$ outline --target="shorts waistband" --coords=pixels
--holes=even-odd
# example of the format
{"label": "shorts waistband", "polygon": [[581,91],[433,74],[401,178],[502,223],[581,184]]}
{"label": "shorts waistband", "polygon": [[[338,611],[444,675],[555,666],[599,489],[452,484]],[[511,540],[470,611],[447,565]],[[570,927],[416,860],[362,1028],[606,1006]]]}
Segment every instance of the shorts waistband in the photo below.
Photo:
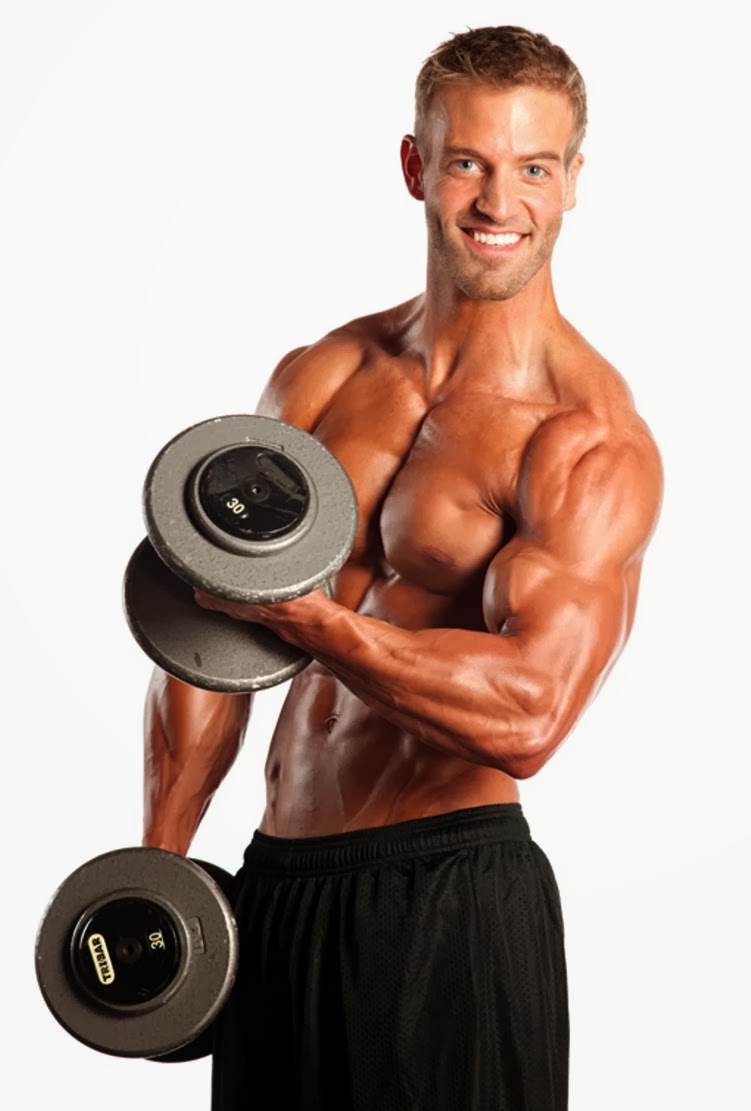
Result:
{"label": "shorts waistband", "polygon": [[412,820],[390,825],[310,838],[291,839],[275,837],[256,831],[245,853],[245,863],[255,871],[274,872],[285,876],[349,870],[365,865],[397,860],[402,857],[452,851],[461,848],[505,841],[530,841],[531,834],[519,803],[508,803],[461,810],[426,818]]}

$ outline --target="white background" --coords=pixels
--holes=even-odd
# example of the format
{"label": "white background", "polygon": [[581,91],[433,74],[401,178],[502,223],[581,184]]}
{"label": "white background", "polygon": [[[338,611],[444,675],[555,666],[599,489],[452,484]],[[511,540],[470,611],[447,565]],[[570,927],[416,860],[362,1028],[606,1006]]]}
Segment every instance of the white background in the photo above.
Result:
{"label": "white background", "polygon": [[[190,423],[223,413],[252,411],[268,372],[286,351],[357,315],[395,304],[421,289],[424,265],[423,213],[402,187],[397,159],[400,136],[412,126],[412,85],[420,63],[438,42],[465,27],[512,21],[544,32],[567,48],[585,74],[592,108],[578,206],[567,218],[556,258],[556,284],[562,312],[624,373],[664,455],[667,486],[662,522],[648,555],[635,631],[618,667],[566,746],[522,792],[527,815],[559,878],[567,921],[572,1023],[572,1111],[751,1109],[747,1070],[750,978],[746,918],[748,875],[748,570],[747,355],[749,162],[746,37],[722,0],[699,18],[682,4],[637,1],[610,9],[586,2],[433,3],[285,3],[266,11],[241,3],[5,0],[0,27],[0,310],[2,314],[4,543],[2,553],[5,700],[3,842],[6,852],[2,979],[4,1046],[0,1098],[7,1108],[208,1108],[209,1063],[169,1067],[108,1057],[82,1047],[56,1024],[37,991],[33,967],[34,930],[56,885],[85,859],[140,838],[141,711],[150,665],[128,633],[119,603],[123,566],[143,535],[139,494],[148,463],[165,441]],[[195,840],[193,851],[233,869],[261,814],[264,751],[284,691],[260,695],[247,745]]]}

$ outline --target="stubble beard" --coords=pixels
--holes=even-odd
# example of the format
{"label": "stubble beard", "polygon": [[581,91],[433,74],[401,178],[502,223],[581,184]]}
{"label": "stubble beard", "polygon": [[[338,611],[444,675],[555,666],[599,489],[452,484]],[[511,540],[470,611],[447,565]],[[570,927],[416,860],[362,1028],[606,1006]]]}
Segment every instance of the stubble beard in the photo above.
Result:
{"label": "stubble beard", "polygon": [[457,289],[471,300],[486,300],[501,301],[510,299],[520,292],[551,257],[561,228],[562,218],[545,229],[531,253],[526,253],[522,260],[511,256],[484,259],[480,258],[473,259],[454,244],[444,230],[436,214],[426,211],[429,250],[439,258]]}

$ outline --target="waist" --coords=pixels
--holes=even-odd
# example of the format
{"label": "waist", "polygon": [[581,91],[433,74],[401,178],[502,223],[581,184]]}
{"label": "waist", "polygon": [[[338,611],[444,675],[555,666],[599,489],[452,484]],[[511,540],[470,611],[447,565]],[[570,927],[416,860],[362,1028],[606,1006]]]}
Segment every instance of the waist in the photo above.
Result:
{"label": "waist", "polygon": [[245,861],[253,870],[283,874],[287,876],[349,870],[365,865],[384,862],[504,841],[530,841],[531,834],[519,803],[505,803],[459,810],[430,817],[410,820],[389,825],[321,836],[297,838],[280,838],[257,831],[245,853]]}
{"label": "waist", "polygon": [[300,839],[337,834],[342,830],[367,829],[416,820],[424,816],[519,802],[518,782],[499,769],[472,762],[428,746],[423,740],[381,717],[338,686],[333,689],[306,678],[298,696],[295,677],[272,740],[266,766],[266,809],[259,828],[268,835]]}

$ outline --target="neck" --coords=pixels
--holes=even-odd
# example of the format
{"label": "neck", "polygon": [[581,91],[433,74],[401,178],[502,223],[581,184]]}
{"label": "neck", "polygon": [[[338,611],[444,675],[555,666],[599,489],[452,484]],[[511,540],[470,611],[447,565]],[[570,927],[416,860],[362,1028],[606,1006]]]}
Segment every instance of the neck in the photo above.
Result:
{"label": "neck", "polygon": [[418,302],[418,310],[413,323],[411,344],[425,364],[428,390],[435,392],[460,367],[466,365],[493,366],[510,389],[523,388],[530,379],[543,371],[550,332],[562,322],[554,295],[549,261],[540,269],[520,292],[506,300],[474,300],[459,290],[445,270],[429,265],[426,292]]}

